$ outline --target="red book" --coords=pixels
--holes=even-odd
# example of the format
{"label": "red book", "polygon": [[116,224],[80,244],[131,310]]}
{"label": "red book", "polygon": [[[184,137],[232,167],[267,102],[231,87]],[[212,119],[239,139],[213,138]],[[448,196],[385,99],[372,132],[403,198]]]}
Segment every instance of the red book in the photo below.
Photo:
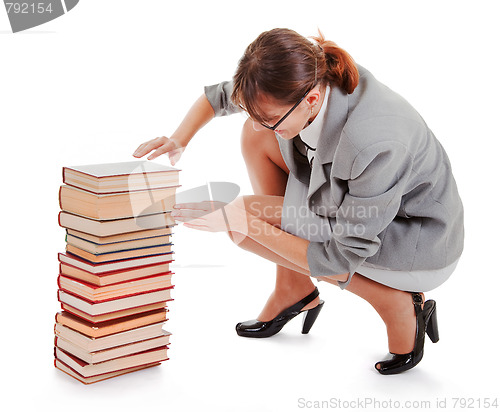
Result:
{"label": "red book", "polygon": [[[161,330],[161,326],[167,321],[166,315],[167,311],[166,307],[143,313],[131,315],[117,319],[96,323],[92,323],[84,319],[78,317],[66,311],[60,312],[56,314],[54,331],[56,335],[60,334],[60,326],[71,329],[74,333],[78,333],[83,335],[89,339],[94,339],[101,338],[106,336],[115,335],[132,330],[139,331],[141,328],[148,327],[148,330],[154,329],[157,332]],[[63,334],[62,336],[70,340],[77,341],[76,339]],[[145,339],[152,336],[141,334],[140,336]],[[96,349],[94,345],[92,349]]]}
{"label": "red book", "polygon": [[107,300],[99,302],[94,302],[80,297],[60,289],[58,291],[58,297],[59,301],[77,309],[91,316],[95,316],[124,310],[128,309],[171,300],[170,292],[173,287],[172,285],[171,287],[153,291],[137,294],[121,298]]}
{"label": "red book", "polygon": [[58,284],[59,288],[87,300],[94,302],[99,302],[133,295],[138,293],[142,293],[165,288],[172,286],[171,280],[172,272],[168,272],[160,274],[127,281],[105,286],[98,286],[68,277],[61,274],[58,277]]}
{"label": "red book", "polygon": [[109,272],[116,272],[130,270],[134,269],[138,270],[146,266],[158,264],[173,263],[172,254],[150,256],[119,260],[111,262],[97,263],[90,262],[75,255],[70,253],[59,253],[58,258],[60,263],[65,263],[72,266],[93,274],[102,275],[112,274]]}

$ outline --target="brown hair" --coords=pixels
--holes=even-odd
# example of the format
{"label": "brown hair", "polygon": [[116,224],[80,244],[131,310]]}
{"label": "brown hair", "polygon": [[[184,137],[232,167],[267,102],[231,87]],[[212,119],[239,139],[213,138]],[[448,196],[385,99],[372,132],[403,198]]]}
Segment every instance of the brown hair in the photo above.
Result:
{"label": "brown hair", "polygon": [[359,76],[355,62],[349,54],[331,41],[326,40],[320,30],[318,37],[312,37],[314,43],[291,29],[275,29],[262,33],[248,46],[239,62],[236,72],[233,78],[233,90],[231,98],[233,103],[244,108],[252,118],[258,121],[263,121],[263,115],[260,111],[258,105],[259,96],[263,94],[271,96],[283,105],[294,104],[309,90],[316,84],[338,86],[347,93],[352,93],[358,84]]}

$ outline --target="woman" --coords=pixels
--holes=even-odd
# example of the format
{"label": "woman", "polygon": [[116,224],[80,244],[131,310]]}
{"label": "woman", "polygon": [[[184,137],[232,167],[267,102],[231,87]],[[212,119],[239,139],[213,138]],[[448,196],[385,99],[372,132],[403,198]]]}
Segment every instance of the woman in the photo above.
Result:
{"label": "woman", "polygon": [[434,300],[425,301],[423,294],[446,281],[455,268],[463,248],[463,208],[445,151],[419,115],[404,99],[383,85],[333,42],[325,40],[321,33],[312,42],[291,30],[275,29],[261,34],[245,51],[232,81],[207,87],[171,138],[161,137],[141,144],[133,155],[139,158],[154,150],[148,160],[168,152],[173,165],[194,134],[213,117],[244,111],[249,116],[242,131],[242,150],[255,195],[240,197],[222,208],[214,202],[178,205],[172,215],[187,226],[201,230],[226,231],[237,245],[277,264],[275,289],[258,318],[236,325],[238,335],[249,337],[268,337],[278,332],[292,318],[301,312],[305,312],[303,334],[309,331],[323,305],[311,277],[334,284],[363,298],[373,306],[386,324],[390,356],[374,365],[381,374],[396,374],[412,368],[422,359],[425,333],[435,342],[439,340]]}

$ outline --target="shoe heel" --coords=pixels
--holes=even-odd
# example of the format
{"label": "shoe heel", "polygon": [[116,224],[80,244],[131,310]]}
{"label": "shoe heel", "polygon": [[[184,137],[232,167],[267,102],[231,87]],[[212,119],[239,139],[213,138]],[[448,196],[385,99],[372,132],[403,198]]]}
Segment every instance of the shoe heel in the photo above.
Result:
{"label": "shoe heel", "polygon": [[324,302],[324,301],[321,300],[319,304],[315,307],[306,311],[304,315],[303,321],[302,334],[306,334],[309,332],[318,316],[323,306]]}
{"label": "shoe heel", "polygon": [[435,343],[439,341],[439,335],[437,319],[437,315],[436,308],[434,308],[434,310],[428,321],[428,323],[426,329],[427,334],[433,343]]}

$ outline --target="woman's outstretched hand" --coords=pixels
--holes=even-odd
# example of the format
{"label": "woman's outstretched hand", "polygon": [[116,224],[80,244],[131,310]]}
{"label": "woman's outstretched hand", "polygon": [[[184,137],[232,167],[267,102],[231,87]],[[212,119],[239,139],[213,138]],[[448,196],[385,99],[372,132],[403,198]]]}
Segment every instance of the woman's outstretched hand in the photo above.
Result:
{"label": "woman's outstretched hand", "polygon": [[243,204],[239,197],[232,202],[228,203],[217,201],[207,201],[175,204],[174,209],[171,213],[172,217],[178,222],[183,222],[184,226],[199,230],[213,232],[227,232],[231,239],[237,244],[244,240],[248,231],[247,211],[237,205]]}
{"label": "woman's outstretched hand", "polygon": [[201,202],[196,202],[177,204],[174,205],[174,209],[171,213],[172,217],[177,221],[183,222],[185,226],[196,229],[213,232],[219,232],[238,231],[244,233],[247,226],[246,221],[246,211],[235,205],[235,202],[228,203],[217,201],[203,201]]}
{"label": "woman's outstretched hand", "polygon": [[186,147],[182,147],[179,143],[173,139],[163,136],[148,141],[142,144],[137,148],[133,154],[133,156],[139,158],[155,150],[147,159],[152,160],[161,155],[167,153],[171,164],[173,166],[177,163]]}

